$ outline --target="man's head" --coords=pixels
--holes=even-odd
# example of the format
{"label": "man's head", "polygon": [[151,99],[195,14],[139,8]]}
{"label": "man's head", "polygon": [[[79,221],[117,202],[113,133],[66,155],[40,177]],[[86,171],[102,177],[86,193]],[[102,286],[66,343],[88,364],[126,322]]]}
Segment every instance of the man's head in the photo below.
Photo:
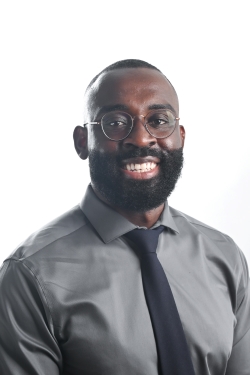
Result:
{"label": "man's head", "polygon": [[[178,99],[174,88],[164,75],[154,66],[139,60],[124,60],[108,67],[91,81],[86,91],[85,98],[85,128],[77,127],[74,132],[75,148],[82,159],[89,158],[91,180],[93,188],[100,197],[113,206],[132,211],[144,212],[160,206],[171,193],[180,174],[183,162],[182,150],[184,143],[185,132],[183,127],[178,124]],[[125,138],[118,141],[119,135],[113,141],[104,134],[105,130],[103,116],[114,119],[114,113],[116,122],[110,123],[111,135],[114,133],[113,127],[124,126],[124,118],[128,121],[133,121],[133,128]],[[162,133],[165,138],[158,138],[158,131],[148,125],[144,126],[144,117],[148,114],[147,120],[157,113],[157,121],[161,124],[165,123],[158,115],[171,118],[172,130],[167,133]],[[99,124],[88,124],[95,121]]]}

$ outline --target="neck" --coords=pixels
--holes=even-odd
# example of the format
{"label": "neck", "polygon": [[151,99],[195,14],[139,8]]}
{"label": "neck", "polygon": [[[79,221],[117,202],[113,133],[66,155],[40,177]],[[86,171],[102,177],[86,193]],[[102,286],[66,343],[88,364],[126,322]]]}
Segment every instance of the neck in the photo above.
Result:
{"label": "neck", "polygon": [[146,212],[135,212],[129,211],[113,205],[104,199],[102,196],[92,185],[92,187],[95,193],[99,199],[123,216],[129,221],[138,226],[143,226],[149,228],[150,228],[156,223],[160,216],[164,208],[164,203],[158,207]]}

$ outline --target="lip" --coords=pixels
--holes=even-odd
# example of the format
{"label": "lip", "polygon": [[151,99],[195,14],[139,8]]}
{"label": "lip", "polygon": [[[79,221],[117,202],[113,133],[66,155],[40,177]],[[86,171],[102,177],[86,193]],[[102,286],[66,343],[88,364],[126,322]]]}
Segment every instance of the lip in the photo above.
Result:
{"label": "lip", "polygon": [[[159,172],[159,168],[160,159],[155,157],[149,156],[145,157],[140,157],[127,159],[123,161],[122,165],[121,170],[126,177],[127,178],[139,180],[150,179],[156,176]],[[157,164],[155,168],[149,171],[141,172],[135,172],[125,169],[126,164],[141,164],[146,163],[148,162],[152,162],[156,164]]]}

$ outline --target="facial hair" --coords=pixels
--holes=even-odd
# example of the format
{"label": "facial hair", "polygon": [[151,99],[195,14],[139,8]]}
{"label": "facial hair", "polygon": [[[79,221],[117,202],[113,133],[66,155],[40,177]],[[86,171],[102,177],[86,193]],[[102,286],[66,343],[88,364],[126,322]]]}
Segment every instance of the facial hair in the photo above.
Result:
{"label": "facial hair", "polygon": [[[96,150],[90,151],[89,158],[89,163],[91,180],[94,187],[109,204],[115,207],[135,212],[145,212],[158,207],[168,198],[174,189],[177,181],[180,176],[183,165],[183,149],[179,148],[174,150],[164,150],[145,148],[132,150],[117,154],[111,153],[103,153]],[[154,178],[138,180],[139,179],[126,178],[121,170],[122,162],[125,159],[150,156],[159,158],[159,173]]]}

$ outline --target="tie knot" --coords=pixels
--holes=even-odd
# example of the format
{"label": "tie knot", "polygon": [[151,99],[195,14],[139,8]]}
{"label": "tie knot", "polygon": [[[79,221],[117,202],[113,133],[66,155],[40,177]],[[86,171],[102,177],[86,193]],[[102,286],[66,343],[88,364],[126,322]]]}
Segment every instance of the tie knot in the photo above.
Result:
{"label": "tie knot", "polygon": [[152,253],[156,252],[156,250],[160,233],[164,230],[164,226],[160,226],[154,229],[146,229],[148,230],[140,229],[135,229],[125,235],[125,237],[132,241],[139,249],[142,255],[143,253]]}

